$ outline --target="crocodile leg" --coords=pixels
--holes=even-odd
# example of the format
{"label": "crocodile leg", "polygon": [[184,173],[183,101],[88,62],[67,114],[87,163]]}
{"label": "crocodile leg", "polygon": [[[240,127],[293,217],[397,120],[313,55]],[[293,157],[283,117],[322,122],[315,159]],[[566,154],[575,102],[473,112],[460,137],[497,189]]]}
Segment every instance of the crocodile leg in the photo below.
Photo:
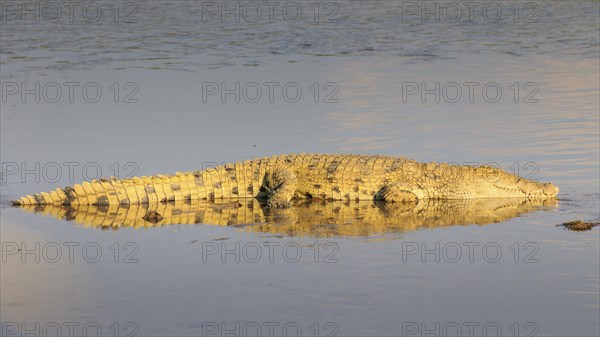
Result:
{"label": "crocodile leg", "polygon": [[377,200],[389,202],[407,202],[416,201],[417,199],[421,199],[424,192],[420,188],[404,183],[394,183],[385,186],[375,195],[375,199]]}
{"label": "crocodile leg", "polygon": [[275,208],[286,208],[290,206],[290,201],[295,192],[297,179],[293,172],[292,172],[286,167],[281,166],[268,171],[265,176],[263,182],[262,189],[266,191],[268,199],[267,206]]}

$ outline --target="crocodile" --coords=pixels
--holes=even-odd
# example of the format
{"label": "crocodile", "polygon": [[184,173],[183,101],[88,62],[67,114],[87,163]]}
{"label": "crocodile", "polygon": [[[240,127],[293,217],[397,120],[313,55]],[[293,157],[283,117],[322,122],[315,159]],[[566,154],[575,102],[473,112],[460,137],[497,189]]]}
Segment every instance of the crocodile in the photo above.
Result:
{"label": "crocodile", "polygon": [[52,204],[75,205],[123,205],[178,201],[213,200],[232,198],[266,198],[269,207],[289,207],[291,198],[314,198],[328,200],[376,200],[390,202],[407,202],[426,199],[445,200],[491,198],[555,198],[560,189],[550,183],[540,183],[520,177],[491,166],[456,165],[445,163],[421,163],[407,158],[377,155],[328,154],[290,154],[262,158],[212,167],[200,171],[119,179],[115,178],[87,181],[73,186],[23,197],[13,201],[13,205],[37,205]]}

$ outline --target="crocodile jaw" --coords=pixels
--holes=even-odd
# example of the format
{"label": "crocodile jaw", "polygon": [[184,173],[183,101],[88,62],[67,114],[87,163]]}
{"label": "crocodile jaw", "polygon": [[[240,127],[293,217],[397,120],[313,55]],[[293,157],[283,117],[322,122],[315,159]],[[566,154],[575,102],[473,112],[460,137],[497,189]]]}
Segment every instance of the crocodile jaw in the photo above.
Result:
{"label": "crocodile jaw", "polygon": [[555,198],[559,192],[559,188],[551,183],[540,183],[517,177],[517,178],[511,181],[504,179],[494,182],[482,181],[471,184],[469,194],[475,197],[502,197],[531,198]]}
{"label": "crocodile jaw", "polygon": [[470,198],[511,198],[546,199],[555,198],[559,192],[559,188],[550,183],[543,183],[526,179],[493,167],[478,167],[469,172],[470,176],[466,177],[462,182],[463,189]]}
{"label": "crocodile jaw", "polygon": [[559,192],[559,188],[551,183],[538,183],[523,179],[517,182],[517,187],[530,198],[553,198],[557,196]]}

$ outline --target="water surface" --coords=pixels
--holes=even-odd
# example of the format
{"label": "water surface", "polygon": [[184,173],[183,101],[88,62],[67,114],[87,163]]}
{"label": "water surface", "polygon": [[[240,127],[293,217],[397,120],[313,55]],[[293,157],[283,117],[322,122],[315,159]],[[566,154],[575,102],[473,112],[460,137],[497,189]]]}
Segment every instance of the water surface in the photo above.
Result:
{"label": "water surface", "polygon": [[[283,326],[300,326],[303,335],[388,336],[424,334],[424,328],[450,331],[456,322],[466,336],[472,322],[475,335],[484,335],[483,327],[500,328],[503,336],[596,336],[600,334],[599,229],[579,233],[556,228],[555,224],[576,219],[593,220],[600,218],[600,124],[599,5],[597,1],[538,1],[537,22],[514,21],[509,15],[494,23],[477,15],[474,20],[430,22],[413,15],[403,19],[401,1],[339,1],[336,22],[233,22],[211,17],[203,23],[201,1],[139,1],[139,23],[110,22],[28,23],[14,18],[1,21],[0,65],[2,82],[25,83],[98,83],[104,92],[97,103],[87,103],[78,90],[72,103],[64,97],[55,103],[11,94],[2,104],[0,158],[3,164],[2,201],[99,177],[170,173],[284,153],[357,153],[402,156],[423,161],[492,164],[522,176],[554,183],[562,189],[557,202],[543,205],[495,204],[392,208],[374,204],[313,203],[270,214],[256,201],[177,208],[166,205],[155,205],[163,219],[154,223],[142,219],[151,208],[73,210],[42,208],[33,213],[5,205],[0,210],[3,253],[17,246],[32,249],[40,242],[39,254],[7,253],[1,265],[2,323],[98,323],[105,335],[128,335],[208,335],[212,328],[249,330],[258,323],[265,337],[272,322],[277,335],[284,335]],[[289,103],[278,90],[272,103],[264,97],[255,103],[214,94],[203,101],[203,82],[228,85],[271,82],[294,83],[303,89],[299,102]],[[456,83],[464,90],[456,103],[444,97],[406,95],[407,83],[430,88]],[[503,90],[498,102],[488,102],[480,89],[490,82]],[[92,244],[103,252],[97,262],[82,253],[83,245]],[[471,102],[464,82],[479,83]],[[52,263],[54,242],[63,249],[59,260]],[[116,81],[121,91],[116,104],[111,87]],[[71,263],[66,244],[77,243]],[[320,90],[316,104],[312,86],[316,83]],[[499,2],[507,14],[511,4]],[[135,90],[130,104],[122,101]]]}

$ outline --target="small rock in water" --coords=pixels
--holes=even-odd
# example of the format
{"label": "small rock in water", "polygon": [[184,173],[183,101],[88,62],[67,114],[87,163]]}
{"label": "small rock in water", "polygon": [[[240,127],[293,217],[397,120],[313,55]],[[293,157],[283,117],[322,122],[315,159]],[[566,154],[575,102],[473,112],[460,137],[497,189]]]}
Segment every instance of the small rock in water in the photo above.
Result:
{"label": "small rock in water", "polygon": [[573,231],[586,231],[590,230],[594,227],[600,225],[600,223],[598,222],[585,222],[581,220],[577,220],[575,221],[567,222],[557,225]]}

